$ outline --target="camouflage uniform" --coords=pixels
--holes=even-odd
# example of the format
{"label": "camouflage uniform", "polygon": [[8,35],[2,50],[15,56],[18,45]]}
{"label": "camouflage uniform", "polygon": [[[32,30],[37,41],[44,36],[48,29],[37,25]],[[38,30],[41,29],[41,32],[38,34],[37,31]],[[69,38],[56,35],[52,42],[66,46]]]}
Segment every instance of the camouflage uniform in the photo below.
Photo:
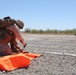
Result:
{"label": "camouflage uniform", "polygon": [[[22,42],[23,46],[25,46],[25,43],[20,33],[19,32],[19,31],[16,26],[12,24],[12,25],[7,26],[6,29],[11,32],[11,36],[10,34],[8,38],[8,35],[5,37],[6,38],[1,41],[0,42],[0,53],[1,55],[5,55],[12,54],[12,51],[8,44],[10,42],[12,43],[10,44],[15,44],[17,47],[16,38],[20,41]],[[17,24],[17,23],[16,22],[16,24]],[[13,38],[13,36],[14,36],[14,37]],[[12,40],[14,41],[11,41]]]}
{"label": "camouflage uniform", "polygon": [[19,48],[16,40],[16,37],[23,45],[24,47],[25,45],[25,44],[24,40],[19,32],[19,30],[14,26],[16,25],[10,25],[12,26],[8,26],[7,29],[11,31],[11,33],[12,31],[14,35],[11,36],[14,36],[10,42],[11,45],[14,45],[15,48],[12,50],[15,51],[17,50],[13,50],[16,49],[17,49],[21,51],[20,46]]}
{"label": "camouflage uniform", "polygon": [[8,44],[1,44],[0,42],[0,56],[3,55],[8,55],[12,54],[12,53],[11,49],[10,49]]}

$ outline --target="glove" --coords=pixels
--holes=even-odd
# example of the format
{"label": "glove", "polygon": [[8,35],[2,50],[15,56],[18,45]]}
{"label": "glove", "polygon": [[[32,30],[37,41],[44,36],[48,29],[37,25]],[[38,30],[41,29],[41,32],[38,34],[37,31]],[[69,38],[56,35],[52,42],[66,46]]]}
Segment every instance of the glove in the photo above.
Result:
{"label": "glove", "polygon": [[23,47],[25,48],[27,44],[26,42],[25,45]]}
{"label": "glove", "polygon": [[25,43],[23,39],[19,41],[23,44],[23,47],[26,47],[27,44]]}
{"label": "glove", "polygon": [[23,52],[23,50],[18,46],[16,46],[16,48],[19,52]]}

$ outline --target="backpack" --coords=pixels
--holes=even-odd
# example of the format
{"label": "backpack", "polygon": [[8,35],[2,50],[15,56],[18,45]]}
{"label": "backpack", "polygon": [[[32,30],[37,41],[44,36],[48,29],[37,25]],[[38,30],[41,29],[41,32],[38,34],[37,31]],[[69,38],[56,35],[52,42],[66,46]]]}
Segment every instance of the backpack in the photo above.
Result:
{"label": "backpack", "polygon": [[12,21],[7,21],[3,20],[0,24],[0,29],[1,29],[10,25],[13,25],[15,23]]}

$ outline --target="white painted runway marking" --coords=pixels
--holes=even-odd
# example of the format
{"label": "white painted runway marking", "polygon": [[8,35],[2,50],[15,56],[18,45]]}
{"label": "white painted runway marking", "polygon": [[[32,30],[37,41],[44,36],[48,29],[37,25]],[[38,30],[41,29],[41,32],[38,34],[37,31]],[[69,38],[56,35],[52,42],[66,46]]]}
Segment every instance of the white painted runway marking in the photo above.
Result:
{"label": "white painted runway marking", "polygon": [[53,52],[41,51],[37,51],[39,52],[51,54],[63,55],[74,56],[76,56],[76,54],[70,53],[65,53],[57,52]]}

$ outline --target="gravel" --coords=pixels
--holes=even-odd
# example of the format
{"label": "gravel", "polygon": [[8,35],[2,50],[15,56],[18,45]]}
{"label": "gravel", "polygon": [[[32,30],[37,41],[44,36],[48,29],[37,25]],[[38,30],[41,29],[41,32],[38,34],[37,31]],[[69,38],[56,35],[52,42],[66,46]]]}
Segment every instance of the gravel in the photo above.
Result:
{"label": "gravel", "polygon": [[[22,68],[11,71],[10,72],[0,71],[0,75],[76,75],[76,36],[74,35],[49,35],[33,34],[22,34],[22,35],[25,40],[25,41],[27,44],[26,48],[23,50],[26,51],[33,53],[38,53],[42,54],[42,56],[34,59],[30,61],[32,62],[31,63],[29,67],[27,68]],[[22,48],[21,44],[20,45]]]}

